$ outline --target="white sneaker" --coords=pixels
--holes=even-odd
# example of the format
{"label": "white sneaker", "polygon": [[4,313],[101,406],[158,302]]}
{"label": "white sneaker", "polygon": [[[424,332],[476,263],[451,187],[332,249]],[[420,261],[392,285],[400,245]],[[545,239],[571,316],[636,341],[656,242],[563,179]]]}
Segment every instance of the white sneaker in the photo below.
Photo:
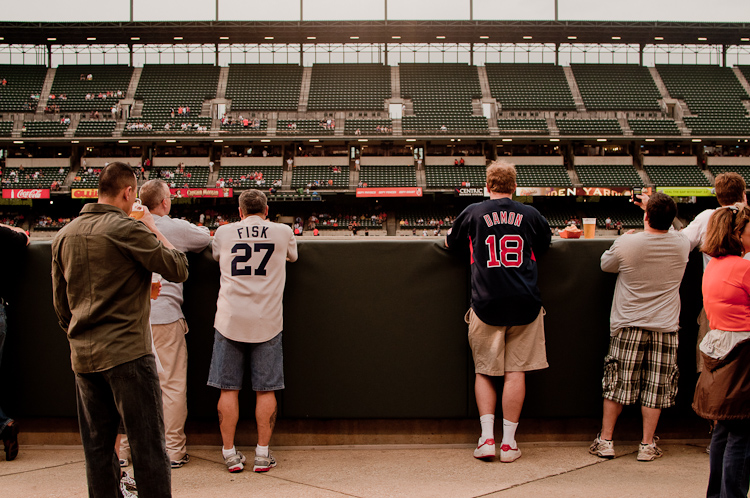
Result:
{"label": "white sneaker", "polygon": [[501,463],[510,463],[516,460],[521,457],[521,453],[520,449],[516,448],[511,448],[511,446],[507,444],[503,444],[501,447]]}
{"label": "white sneaker", "polygon": [[659,438],[654,436],[652,444],[646,444],[642,443],[639,445],[639,449],[637,457],[637,461],[652,461],[657,458],[663,456],[663,452],[656,444]]}
{"label": "white sneaker", "polygon": [[601,438],[599,433],[596,438],[589,448],[589,452],[593,455],[609,459],[614,458],[615,454],[613,442],[612,440],[606,440]]}
{"label": "white sneaker", "polygon": [[224,457],[224,460],[230,473],[236,473],[241,472],[244,468],[244,464],[246,461],[246,457],[240,451],[236,451],[236,453],[227,457]]}
{"label": "white sneaker", "polygon": [[477,448],[474,451],[474,457],[478,459],[487,460],[492,460],[495,456],[495,440],[490,438],[483,441],[480,437]]}

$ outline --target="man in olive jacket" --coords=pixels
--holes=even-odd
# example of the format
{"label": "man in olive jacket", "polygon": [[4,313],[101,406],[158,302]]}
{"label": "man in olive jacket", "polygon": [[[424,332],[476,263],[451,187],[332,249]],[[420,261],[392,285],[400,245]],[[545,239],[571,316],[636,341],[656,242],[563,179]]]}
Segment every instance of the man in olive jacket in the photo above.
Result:
{"label": "man in olive jacket", "polygon": [[187,260],[158,230],[146,207],[141,221],[128,217],[136,197],[136,176],[128,164],[115,162],[108,165],[100,174],[98,203],[87,204],[76,219],[59,232],[52,245],[52,271],[54,308],[70,342],[72,368],[75,374],[79,424],[84,450],[90,498],[119,497],[120,468],[114,450],[118,426],[122,421],[136,457],[133,462],[139,493],[142,498],[171,496],[171,470],[165,447],[161,394],[152,345],[149,322],[151,273],[156,271],[169,281],[184,282],[188,277]]}

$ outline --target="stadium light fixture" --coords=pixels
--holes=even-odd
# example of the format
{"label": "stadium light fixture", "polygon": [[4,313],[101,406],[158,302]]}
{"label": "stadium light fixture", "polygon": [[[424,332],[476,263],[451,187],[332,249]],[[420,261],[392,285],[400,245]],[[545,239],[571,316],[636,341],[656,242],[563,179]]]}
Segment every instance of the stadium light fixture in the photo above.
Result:
{"label": "stadium light fixture", "polygon": [[174,143],[178,142],[174,139],[170,139],[166,140],[166,143]]}
{"label": "stadium light fixture", "polygon": [[619,36],[612,36],[611,39],[614,40],[621,40],[621,37]]}
{"label": "stadium light fixture", "polygon": [[533,37],[531,36],[526,35],[528,36],[523,36],[524,41],[525,40],[529,40],[533,39]]}
{"label": "stadium light fixture", "polygon": [[360,37],[358,36],[350,36],[349,38],[352,40],[359,40]]}
{"label": "stadium light fixture", "polygon": [[222,139],[216,139],[215,138],[214,143],[222,143],[225,141]]}
{"label": "stadium light fixture", "polygon": [[221,35],[220,40],[229,40],[229,37],[227,36],[222,36]]}
{"label": "stadium light fixture", "polygon": [[658,36],[653,38],[655,39],[653,40],[659,41],[663,41],[664,39],[664,37]]}
{"label": "stadium light fixture", "polygon": [[263,139],[262,138],[261,143],[269,143],[272,141],[269,139]]}
{"label": "stadium light fixture", "polygon": [[53,37],[49,37],[48,36],[47,41],[57,41],[57,38]]}
{"label": "stadium light fixture", "polygon": [[96,41],[96,37],[87,37],[87,41]]}
{"label": "stadium light fixture", "polygon": [[130,37],[131,41],[139,41],[140,39],[140,37],[131,37],[131,39]]}
{"label": "stadium light fixture", "polygon": [[395,39],[401,39],[401,36],[395,35],[394,35],[390,38]]}
{"label": "stadium light fixture", "polygon": [[514,140],[510,138],[505,138],[501,140],[504,142],[511,142]]}
{"label": "stadium light fixture", "polygon": [[644,140],[647,142],[653,142],[656,140],[652,138],[648,138]]}
{"label": "stadium light fixture", "polygon": [[745,42],[749,42],[750,40],[750,38],[741,38],[741,41]]}
{"label": "stadium light fixture", "polygon": [[705,37],[700,37],[699,36],[698,41],[707,41],[707,38]]}
{"label": "stadium light fixture", "polygon": [[489,36],[485,35],[480,35],[479,39],[480,38],[481,39],[485,39],[485,40],[490,38]]}
{"label": "stadium light fixture", "polygon": [[436,35],[436,39],[446,39],[446,36],[442,35],[438,35],[437,37]]}
{"label": "stadium light fixture", "polygon": [[570,40],[576,40],[577,38],[577,36],[568,36],[567,39]]}
{"label": "stadium light fixture", "polygon": [[309,142],[314,143],[316,143],[320,141],[319,139],[309,139]]}
{"label": "stadium light fixture", "polygon": [[127,144],[128,142],[128,140],[118,140],[118,143],[123,144]]}
{"label": "stadium light fixture", "polygon": [[318,38],[314,36],[308,36],[307,39],[310,40],[315,40]]}
{"label": "stadium light fixture", "polygon": [[0,37],[0,41],[3,41],[4,39],[4,37]]}
{"label": "stadium light fixture", "polygon": [[358,139],[358,142],[368,142],[368,139]]}
{"label": "stadium light fixture", "polygon": [[174,40],[178,41],[183,40],[183,37],[179,36],[175,36],[177,37],[174,37]]}
{"label": "stadium light fixture", "polygon": [[702,140],[698,138],[694,138],[693,140],[692,138],[692,142],[701,142]]}
{"label": "stadium light fixture", "polygon": [[264,39],[267,40],[274,40],[274,37],[272,36],[265,36]]}
{"label": "stadium light fixture", "polygon": [[561,140],[557,138],[552,138],[551,137],[550,142],[558,142]]}
{"label": "stadium light fixture", "polygon": [[16,144],[22,144],[25,142],[22,140],[14,140],[13,143]]}
{"label": "stadium light fixture", "polygon": [[601,138],[597,139],[597,142],[605,142],[608,140],[606,139]]}
{"label": "stadium light fixture", "polygon": [[416,142],[416,139],[406,139],[406,142]]}
{"label": "stadium light fixture", "polygon": [[73,140],[72,139],[71,144],[77,144],[81,142],[78,140]]}

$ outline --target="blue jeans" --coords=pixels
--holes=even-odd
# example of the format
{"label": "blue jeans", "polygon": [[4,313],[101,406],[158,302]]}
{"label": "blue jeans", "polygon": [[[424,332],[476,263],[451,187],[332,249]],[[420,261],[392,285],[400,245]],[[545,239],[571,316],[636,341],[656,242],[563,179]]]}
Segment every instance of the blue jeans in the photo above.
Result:
{"label": "blue jeans", "polygon": [[[2,300],[0,300],[0,361],[2,360],[3,348],[6,336],[7,323],[7,319],[4,305],[2,304]],[[3,411],[0,406],[0,434],[9,423],[13,421],[13,419],[9,418]]]}
{"label": "blue jeans", "polygon": [[90,498],[121,498],[119,487],[120,475],[119,463],[114,451],[115,439],[122,419],[132,450],[132,460],[140,498],[171,498],[171,466],[166,452],[162,406],[162,396],[153,355],[148,355],[101,372],[75,375],[79,424],[86,462],[87,478]]}
{"label": "blue jeans", "polygon": [[726,421],[718,420],[714,429],[710,449],[710,474],[707,492],[707,498],[747,498],[750,485],[750,419]]}

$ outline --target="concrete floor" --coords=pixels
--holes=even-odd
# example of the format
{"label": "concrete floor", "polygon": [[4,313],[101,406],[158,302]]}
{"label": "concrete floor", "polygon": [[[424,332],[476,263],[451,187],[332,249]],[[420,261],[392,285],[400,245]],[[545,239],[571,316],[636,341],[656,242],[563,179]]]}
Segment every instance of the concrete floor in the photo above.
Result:
{"label": "concrete floor", "polygon": [[[471,447],[466,445],[415,445],[288,447],[273,448],[279,466],[264,474],[255,474],[250,469],[236,475],[227,472],[218,447],[190,446],[191,463],[172,472],[173,495],[186,498],[216,496],[315,498],[353,497],[370,498],[400,497],[409,498],[447,497],[452,498],[490,497],[637,497],[650,496],[687,498],[704,496],[708,475],[708,456],[705,451],[707,441],[662,441],[663,457],[653,462],[637,462],[637,443],[616,443],[617,458],[605,461],[588,453],[588,443],[521,443],[522,458],[511,464],[474,460]],[[79,446],[22,446],[17,460],[6,462],[0,455],[0,495],[4,498],[71,498],[87,496],[83,452]],[[254,448],[240,448],[250,457]]]}

